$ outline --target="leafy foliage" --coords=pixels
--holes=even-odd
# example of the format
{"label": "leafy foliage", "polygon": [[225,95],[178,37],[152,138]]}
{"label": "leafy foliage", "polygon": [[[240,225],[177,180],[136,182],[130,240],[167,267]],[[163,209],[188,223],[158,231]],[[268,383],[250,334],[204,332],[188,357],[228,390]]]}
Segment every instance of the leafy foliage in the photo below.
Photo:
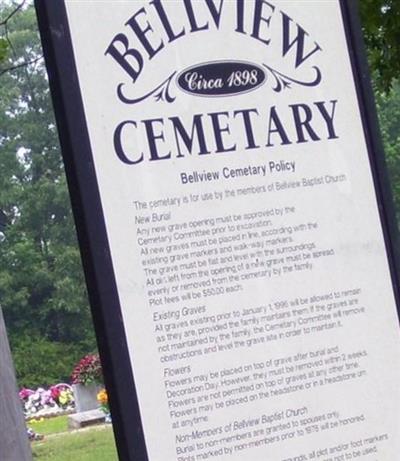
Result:
{"label": "leafy foliage", "polygon": [[376,83],[380,90],[388,91],[390,88],[394,79],[400,75],[400,2],[397,0],[361,0],[359,3],[363,26],[364,36],[366,43],[371,67],[377,77]]}
{"label": "leafy foliage", "polygon": [[68,194],[55,125],[34,11],[32,7],[25,8],[12,15],[15,6],[0,7],[0,18],[9,17],[7,24],[7,53],[0,65],[0,69],[10,69],[0,74],[0,207],[7,216],[9,224],[5,232],[6,238],[0,246],[0,298],[10,336],[18,376],[21,385],[31,386],[51,384],[68,378],[74,364],[84,354],[95,349],[95,343]]}
{"label": "leafy foliage", "polygon": [[72,369],[75,363],[75,356],[81,352],[74,345],[51,341],[39,336],[18,335],[18,337],[14,338],[13,357],[16,365],[17,379],[20,386],[31,388],[42,387],[59,382],[69,382],[69,377]]}
{"label": "leafy foliage", "polygon": [[2,38],[0,38],[0,62],[4,61],[7,55],[8,49],[8,45],[6,39]]}
{"label": "leafy foliage", "polygon": [[400,2],[396,0],[363,0],[359,2],[363,26],[364,37],[367,47],[368,56],[372,74],[381,133],[392,190],[398,223],[400,223],[400,131],[399,127],[400,111],[400,24]]}
{"label": "leafy foliage", "polygon": [[399,125],[400,115],[400,84],[398,80],[394,80],[391,90],[387,93],[381,92],[376,92],[376,100],[381,129],[381,133],[384,146],[387,165],[392,186],[392,190],[398,223],[400,223],[400,129]]}

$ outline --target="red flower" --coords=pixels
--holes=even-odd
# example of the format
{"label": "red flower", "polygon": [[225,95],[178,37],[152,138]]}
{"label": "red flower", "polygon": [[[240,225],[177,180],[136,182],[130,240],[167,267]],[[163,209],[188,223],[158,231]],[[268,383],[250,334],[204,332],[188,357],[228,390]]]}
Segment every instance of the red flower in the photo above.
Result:
{"label": "red flower", "polygon": [[102,383],[103,379],[101,365],[99,357],[97,354],[88,355],[83,357],[75,367],[72,373],[71,378],[73,384],[80,384],[87,385],[93,383]]}

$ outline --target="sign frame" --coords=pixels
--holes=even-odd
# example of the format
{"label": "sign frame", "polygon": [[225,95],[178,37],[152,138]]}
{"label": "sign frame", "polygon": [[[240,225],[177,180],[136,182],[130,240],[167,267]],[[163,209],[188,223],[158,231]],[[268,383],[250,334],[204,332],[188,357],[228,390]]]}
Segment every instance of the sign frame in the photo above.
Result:
{"label": "sign frame", "polygon": [[[64,0],[35,0],[35,4],[58,129],[72,205],[100,355],[104,371],[105,382],[109,392],[115,436],[120,459],[127,461],[150,461],[147,453],[139,406],[123,323],[120,303],[96,176],[74,56]],[[393,290],[396,302],[398,316],[400,317],[400,293],[399,238],[396,223],[393,203],[370,79],[356,1],[339,0],[343,18],[348,52],[350,56],[364,132],[379,210]]]}

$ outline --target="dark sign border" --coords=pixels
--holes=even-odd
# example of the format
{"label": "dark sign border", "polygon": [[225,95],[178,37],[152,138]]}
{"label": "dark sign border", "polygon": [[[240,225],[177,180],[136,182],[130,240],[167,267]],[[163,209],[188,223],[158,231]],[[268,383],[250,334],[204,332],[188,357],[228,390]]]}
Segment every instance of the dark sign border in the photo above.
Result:
{"label": "dark sign border", "polygon": [[[89,296],[98,344],[104,371],[105,382],[110,395],[110,403],[119,458],[124,461],[149,461],[146,446],[136,390],[129,355],[116,283],[90,143],[64,0],[35,0],[36,9],[60,140]],[[357,0],[338,0],[341,8],[347,42],[347,51],[350,56],[361,116],[375,189],[398,314],[400,318],[399,257],[399,239],[392,198],[384,156],[359,19]]]}
{"label": "dark sign border", "polygon": [[84,270],[99,351],[103,368],[105,383],[109,394],[113,423],[119,458],[125,461],[149,461],[147,454],[138,402],[124,329],[121,310],[105,223],[94,165],[89,136],[75,62],[64,0],[36,0],[35,4],[60,141]]}
{"label": "dark sign border", "polygon": [[363,40],[359,12],[359,0],[340,0],[345,31],[359,105],[360,112],[369,158],[371,170],[374,182],[376,196],[386,248],[386,253],[390,269],[394,295],[396,302],[398,317],[400,321],[400,237],[395,215],[395,209],[380,131],[375,102],[371,84],[371,78],[367,60],[365,45]]}

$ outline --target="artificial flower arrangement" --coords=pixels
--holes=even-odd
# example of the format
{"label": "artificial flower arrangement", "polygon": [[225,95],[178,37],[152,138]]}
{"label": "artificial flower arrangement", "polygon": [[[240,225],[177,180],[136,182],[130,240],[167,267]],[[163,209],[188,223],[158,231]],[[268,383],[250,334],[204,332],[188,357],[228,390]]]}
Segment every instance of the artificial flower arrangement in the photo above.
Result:
{"label": "artificial flower arrangement", "polygon": [[48,388],[50,389],[39,388],[35,390],[24,388],[20,390],[19,395],[22,402],[25,415],[28,418],[48,413],[56,413],[73,410],[75,404],[73,391],[70,385],[64,383],[60,383]]}
{"label": "artificial flower arrangement", "polygon": [[[47,389],[43,388],[39,388],[35,390],[26,388],[21,389],[19,394],[23,407],[26,418],[36,418],[46,414],[59,413],[67,411],[71,411],[75,409],[75,398],[73,389],[69,384],[61,383],[52,386]],[[91,384],[102,384],[103,380],[102,370],[98,354],[89,354],[82,358],[75,367],[71,376],[72,384],[80,384],[87,387]]]}
{"label": "artificial flower arrangement", "polygon": [[106,389],[103,388],[97,395],[97,401],[98,401],[100,405],[100,409],[105,413],[105,421],[107,422],[111,422],[110,410],[109,408],[108,395]]}
{"label": "artificial flower arrangement", "polygon": [[73,371],[71,376],[72,384],[81,384],[85,386],[92,384],[102,384],[103,380],[102,370],[100,360],[98,354],[89,354],[82,358],[75,367]]}
{"label": "artificial flower arrangement", "polygon": [[107,391],[104,389],[102,389],[97,395],[97,399],[100,405],[100,407],[104,412],[105,413],[109,413],[109,408]]}

